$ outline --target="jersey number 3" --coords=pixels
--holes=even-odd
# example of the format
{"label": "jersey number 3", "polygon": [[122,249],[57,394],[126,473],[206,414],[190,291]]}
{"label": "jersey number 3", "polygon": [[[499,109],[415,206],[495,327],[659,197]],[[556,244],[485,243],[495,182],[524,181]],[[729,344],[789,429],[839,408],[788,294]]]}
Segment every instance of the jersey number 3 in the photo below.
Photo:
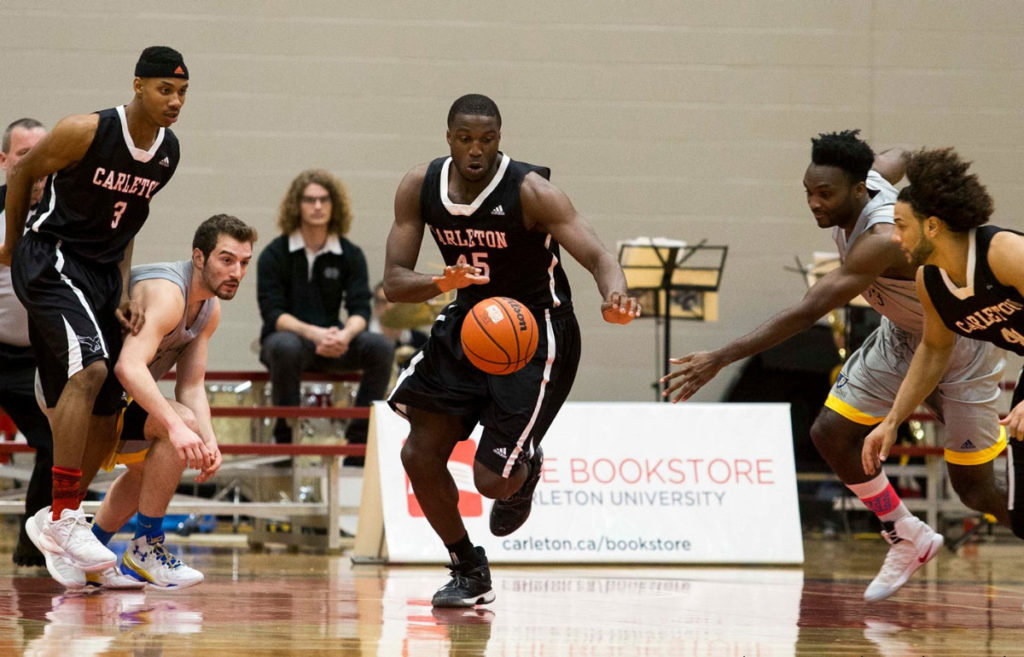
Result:
{"label": "jersey number 3", "polygon": [[124,201],[119,201],[114,204],[114,208],[113,219],[111,223],[111,228],[117,228],[118,225],[127,207],[127,203]]}

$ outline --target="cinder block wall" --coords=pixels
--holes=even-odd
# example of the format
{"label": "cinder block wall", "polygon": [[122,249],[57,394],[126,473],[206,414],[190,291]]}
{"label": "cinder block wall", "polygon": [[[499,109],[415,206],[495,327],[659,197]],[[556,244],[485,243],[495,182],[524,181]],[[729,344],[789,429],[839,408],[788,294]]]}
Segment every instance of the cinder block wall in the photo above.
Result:
{"label": "cinder block wall", "polygon": [[[496,99],[504,115],[502,149],[519,159],[545,164],[608,245],[640,234],[729,245],[718,323],[674,322],[673,353],[710,348],[744,333],[804,292],[803,279],[783,268],[831,246],[827,233],[816,228],[804,202],[801,178],[809,156],[809,138],[818,132],[859,127],[876,148],[955,145],[972,160],[997,201],[997,223],[1022,227],[1016,209],[1024,205],[1024,191],[1016,166],[1024,157],[1024,26],[1016,1],[721,1],[455,2],[215,1],[77,3],[7,0],[0,4],[0,34],[5,47],[0,122],[31,114],[51,125],[66,114],[92,111],[130,100],[133,65],[140,49],[151,44],[169,44],[183,51],[192,73],[189,98],[176,130],[182,142],[182,164],[172,184],[155,199],[150,220],[137,240],[135,262],[185,258],[195,225],[214,212],[231,212],[260,228],[263,245],[273,237],[275,209],[290,179],[303,167],[327,167],[346,182],[354,204],[355,223],[350,237],[366,250],[373,280],[381,277],[394,190],[407,169],[444,152],[445,113],[456,95],[483,92]],[[623,329],[600,322],[596,289],[581,266],[569,263],[586,345],[574,400],[649,400],[660,366],[654,342],[661,333],[650,319]],[[209,360],[214,369],[259,367],[251,345],[258,333],[254,268],[235,301],[229,302]],[[718,400],[736,366],[704,389],[697,399]],[[423,246],[421,268],[439,268],[440,259],[433,244]]]}

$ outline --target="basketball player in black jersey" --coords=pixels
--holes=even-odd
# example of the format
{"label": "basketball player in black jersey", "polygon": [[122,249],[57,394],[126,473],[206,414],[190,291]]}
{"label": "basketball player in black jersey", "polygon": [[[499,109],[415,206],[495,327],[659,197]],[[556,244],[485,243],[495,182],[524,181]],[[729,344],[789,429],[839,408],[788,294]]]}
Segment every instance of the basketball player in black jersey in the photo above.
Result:
{"label": "basketball player in black jersey", "polygon": [[[388,237],[384,286],[389,301],[418,303],[455,288],[457,296],[434,324],[427,344],[415,355],[400,378],[388,402],[410,420],[411,430],[401,456],[420,507],[451,555],[452,580],[433,595],[434,606],[469,606],[493,601],[489,568],[483,548],[473,546],[458,511],[458,490],[446,464],[456,444],[467,437],[478,422],[484,427],[473,468],[475,485],[481,494],[496,500],[489,519],[492,533],[503,537],[527,520],[544,458],[538,444],[570,391],[580,356],[579,330],[573,312],[568,282],[560,264],[560,246],[591,272],[602,296],[602,315],[609,323],[626,324],[641,313],[637,300],[626,295],[626,280],[619,265],[563,192],[548,182],[549,169],[515,161],[499,151],[501,120],[497,105],[488,97],[474,94],[457,99],[449,111],[446,136],[451,155],[412,169],[398,187],[395,202],[395,222]],[[535,357],[524,369],[506,376],[487,375],[471,365],[462,352],[459,336],[463,317],[478,300],[497,295],[518,299],[534,313],[539,325],[539,344]],[[414,271],[425,230],[431,233],[447,265],[439,276]]]}
{"label": "basketball player in black jersey", "polygon": [[[917,291],[925,311],[925,331],[889,415],[866,437],[861,459],[866,473],[876,472],[888,455],[896,437],[896,428],[921,402],[939,380],[949,358],[956,334],[987,342],[1024,356],[1024,233],[986,225],[994,208],[991,198],[975,174],[967,174],[969,166],[951,148],[919,151],[911,160],[906,171],[911,185],[901,190],[894,212],[895,226],[893,237],[912,264],[920,266],[916,278]],[[1009,414],[1001,422],[1008,432],[1008,508],[1014,534],[1024,539],[1024,398],[1024,369],[1016,385]]]}
{"label": "basketball player in black jersey", "polygon": [[[180,52],[159,45],[144,49],[135,67],[134,97],[129,104],[86,115],[64,117],[11,171],[6,206],[6,241],[0,248],[0,263],[11,263],[14,289],[29,313],[31,338],[54,438],[53,504],[26,521],[26,531],[42,552],[65,557],[84,571],[97,572],[115,564],[114,554],[95,539],[80,508],[81,482],[90,480],[111,448],[122,390],[109,372],[121,348],[121,325],[136,334],[144,318],[128,300],[126,280],[130,269],[132,242],[148,215],[150,199],[171,179],[179,160],[178,141],[169,128],[178,118],[188,86],[188,72]],[[190,462],[208,467],[210,457],[200,437],[190,431],[171,440],[186,447]],[[29,213],[32,182],[47,177],[43,197]]]}

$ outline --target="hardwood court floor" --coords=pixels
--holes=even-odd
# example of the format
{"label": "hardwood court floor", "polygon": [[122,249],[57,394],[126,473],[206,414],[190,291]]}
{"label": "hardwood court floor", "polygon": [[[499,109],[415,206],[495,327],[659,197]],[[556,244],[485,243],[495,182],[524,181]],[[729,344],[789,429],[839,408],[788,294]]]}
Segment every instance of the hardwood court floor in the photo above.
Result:
{"label": "hardwood court floor", "polygon": [[0,655],[88,655],[203,656],[294,655],[573,657],[605,656],[764,657],[783,655],[943,656],[1024,654],[1024,544],[1005,542],[966,547],[958,556],[945,550],[892,599],[867,606],[860,596],[877,569],[886,547],[880,540],[807,540],[804,568],[528,567],[494,566],[496,601],[492,605],[468,610],[432,610],[428,600],[448,572],[439,567],[351,567],[348,557],[290,553],[279,549],[256,554],[241,546],[188,544],[181,549],[190,564],[206,572],[206,583],[180,592],[103,593],[69,597],[41,571],[12,566],[10,523],[0,537]]}

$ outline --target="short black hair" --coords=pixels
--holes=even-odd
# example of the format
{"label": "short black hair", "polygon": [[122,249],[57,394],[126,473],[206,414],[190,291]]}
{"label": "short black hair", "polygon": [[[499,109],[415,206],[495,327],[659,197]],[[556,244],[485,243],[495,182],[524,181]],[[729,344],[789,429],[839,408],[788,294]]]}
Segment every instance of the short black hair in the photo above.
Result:
{"label": "short black hair", "polygon": [[934,215],[942,220],[955,232],[963,232],[987,223],[994,209],[993,200],[975,174],[967,172],[971,162],[964,162],[952,148],[946,148],[930,150],[923,149],[912,155],[906,172],[910,185],[900,191],[898,200],[908,203],[916,215],[926,218]]}
{"label": "short black hair", "polygon": [[494,117],[499,129],[501,126],[501,115],[495,102],[488,97],[480,94],[468,94],[460,97],[454,101],[449,111],[447,119],[447,124],[450,128],[454,120],[457,115],[483,116]]}
{"label": "short black hair", "polygon": [[0,144],[0,150],[5,154],[9,153],[11,146],[11,134],[15,129],[20,128],[27,130],[31,130],[37,128],[44,128],[45,126],[37,120],[32,118],[24,117],[9,124],[2,134],[2,144]]}
{"label": "short black hair", "polygon": [[256,229],[244,223],[236,217],[225,214],[219,214],[206,219],[197,229],[194,235],[192,246],[199,249],[203,253],[204,259],[208,259],[212,251],[216,246],[219,236],[225,234],[239,241],[253,243],[258,238]]}
{"label": "short black hair", "polygon": [[836,167],[844,171],[849,181],[853,184],[866,181],[867,176],[874,162],[875,156],[870,146],[864,141],[858,137],[860,129],[829,133],[820,133],[817,138],[812,138],[812,161],[815,165]]}

